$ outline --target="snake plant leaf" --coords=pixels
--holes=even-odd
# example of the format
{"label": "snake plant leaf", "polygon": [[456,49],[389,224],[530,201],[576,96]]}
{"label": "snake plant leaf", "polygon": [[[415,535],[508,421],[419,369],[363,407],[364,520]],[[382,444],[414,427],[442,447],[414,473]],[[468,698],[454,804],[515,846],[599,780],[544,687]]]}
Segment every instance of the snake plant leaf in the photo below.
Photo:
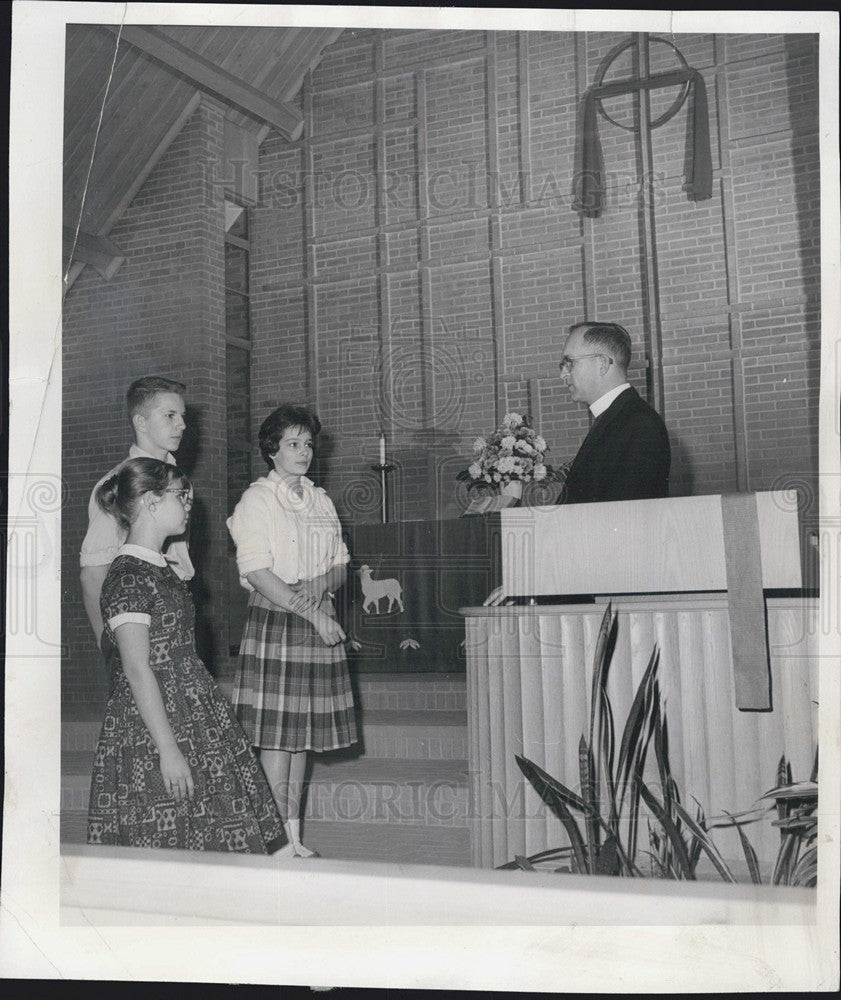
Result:
{"label": "snake plant leaf", "polygon": [[655,647],[639,685],[626,721],[620,746],[617,768],[617,783],[620,789],[620,803],[630,774],[634,766],[635,759],[640,751],[640,740],[645,738],[643,734],[645,725],[650,716],[653,694],[653,684],[659,661],[659,650]]}
{"label": "snake plant leaf", "polygon": [[790,801],[793,800],[800,800],[817,802],[818,792],[818,787],[817,783],[810,781],[803,781],[783,786],[779,786],[761,795],[759,799],[770,799]]}
{"label": "snake plant leaf", "polygon": [[797,862],[800,840],[796,834],[784,834],[783,838],[777,857],[771,881],[773,885],[784,884],[790,884],[792,872]]}
{"label": "snake plant leaf", "polygon": [[520,855],[515,855],[514,860],[516,867],[521,870],[528,871],[537,871],[535,867],[527,857]]}
{"label": "snake plant leaf", "polygon": [[[699,840],[695,837],[691,837],[688,851],[693,873],[696,869],[700,858],[702,848]],[[699,802],[695,799],[696,810],[694,819],[697,825],[706,833],[707,827],[703,808]],[[680,803],[679,795],[675,794],[672,799],[673,809],[675,803]],[[680,829],[680,821],[678,817],[678,825]]]}
{"label": "snake plant leaf", "polygon": [[600,828],[595,818],[598,811],[592,752],[582,733],[579,743],[579,767],[582,797],[585,804],[585,825],[588,847],[588,869],[590,873],[594,873],[596,869],[596,860],[599,853],[600,841]]}
{"label": "snake plant leaf", "polygon": [[617,839],[610,833],[606,839],[604,844],[599,851],[595,867],[595,874],[612,875],[618,875],[620,872],[620,860]]}
{"label": "snake plant leaf", "polygon": [[558,798],[552,807],[562,822],[567,832],[572,850],[571,862],[573,871],[583,874],[587,872],[589,868],[584,841],[576,821],[562,800]]}
{"label": "snake plant leaf", "polygon": [[[607,739],[609,745],[605,747],[605,730],[611,723],[607,717],[610,707],[606,689],[607,677],[615,646],[618,629],[618,617],[613,613],[612,604],[608,603],[601,621],[594,653],[591,691],[588,745],[592,748],[601,747],[606,753],[601,763],[602,767],[595,766],[591,769],[592,797],[597,803],[600,798],[601,771],[604,767],[609,801],[613,796],[612,760],[613,756],[612,733]],[[598,718],[598,731],[596,731],[596,722]]]}
{"label": "snake plant leaf", "polygon": [[643,849],[641,853],[647,855],[652,865],[656,870],[655,877],[671,880],[679,880],[673,865],[667,859],[665,864],[655,852]]}
{"label": "snake plant leaf", "polygon": [[817,817],[811,816],[790,816],[785,819],[772,821],[772,825],[778,827],[785,832],[804,830],[817,826]]}
{"label": "snake plant leaf", "polygon": [[582,798],[551,776],[538,765],[527,758],[515,754],[515,759],[522,772],[545,802],[551,806],[556,797],[581,812],[586,812],[587,808]]}
{"label": "snake plant leaf", "polygon": [[553,860],[566,859],[572,852],[572,848],[569,846],[550,848],[540,852],[528,856],[528,860],[533,863]]}
{"label": "snake plant leaf", "polygon": [[698,840],[701,847],[708,856],[724,880],[730,882],[736,882],[735,878],[702,825],[692,818],[682,805],[674,803],[675,812],[681,817],[683,822]]}
{"label": "snake plant leaf", "polygon": [[[791,784],[792,780],[791,768],[784,753],[778,762],[776,774],[776,788],[782,787]],[[777,811],[778,818],[783,819],[787,814],[787,808],[785,802],[781,800],[775,803],[775,807]]]}
{"label": "snake plant leaf", "polygon": [[720,815],[709,817],[706,821],[707,828],[728,828],[734,825],[745,825],[763,820],[773,808],[772,805],[761,809],[751,809],[734,813],[724,812]]}
{"label": "snake plant leaf", "polygon": [[817,847],[810,847],[802,856],[792,872],[790,884],[794,886],[805,887],[813,887],[817,885]]}
{"label": "snake plant leaf", "polygon": [[746,860],[751,880],[753,884],[761,884],[762,882],[758,859],[755,850],[743,830],[742,825],[737,822],[735,818],[725,811],[725,815],[730,816],[737,831]]}
{"label": "snake plant leaf", "polygon": [[567,801],[581,811],[585,811],[586,807],[581,799],[531,761],[518,755],[514,755],[518,765],[523,773],[541,797],[558,817],[566,829],[573,851],[576,870],[582,873],[588,872],[588,866],[584,839],[574,818],[567,807]]}
{"label": "snake plant leaf", "polygon": [[605,689],[608,670],[610,665],[618,631],[618,616],[614,615],[611,603],[608,603],[602,619],[596,641],[593,664],[594,664],[591,687],[590,715],[589,728],[589,743],[592,747],[594,742],[595,724],[598,706],[600,702],[599,693]]}
{"label": "snake plant leaf", "polygon": [[694,880],[695,876],[693,868],[690,862],[685,843],[671,818],[665,811],[662,805],[644,783],[640,784],[640,792],[643,799],[660,824],[669,840],[679,864],[682,875],[689,880]]}
{"label": "snake plant leaf", "polygon": [[654,718],[654,749],[663,798],[664,807],[667,813],[671,811],[669,807],[672,794],[672,787],[673,782],[668,759],[668,726],[666,717],[657,711]]}

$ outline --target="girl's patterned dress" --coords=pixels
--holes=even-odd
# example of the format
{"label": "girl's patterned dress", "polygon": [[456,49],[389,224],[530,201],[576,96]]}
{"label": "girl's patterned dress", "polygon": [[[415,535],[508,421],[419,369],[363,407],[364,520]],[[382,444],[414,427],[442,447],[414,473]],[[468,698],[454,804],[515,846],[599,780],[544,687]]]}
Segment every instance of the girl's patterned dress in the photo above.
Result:
{"label": "girl's patterned dress", "polygon": [[112,563],[102,589],[101,604],[107,636],[116,648],[114,629],[125,621],[149,624],[150,666],[157,680],[172,732],[191,770],[195,788],[194,799],[176,803],[162,780],[158,751],[140,715],[118,655],[113,658],[112,690],[95,754],[89,805],[88,843],[268,854],[270,842],[282,837],[282,824],[263,772],[229,704],[195,652],[194,609],[187,587],[167,565],[158,565],[159,554],[126,544]]}

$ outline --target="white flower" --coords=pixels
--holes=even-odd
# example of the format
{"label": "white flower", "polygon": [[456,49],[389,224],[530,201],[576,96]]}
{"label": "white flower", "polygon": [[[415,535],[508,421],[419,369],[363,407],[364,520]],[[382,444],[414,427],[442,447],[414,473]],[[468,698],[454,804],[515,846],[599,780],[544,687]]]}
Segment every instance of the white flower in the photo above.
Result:
{"label": "white flower", "polygon": [[548,449],[544,438],[526,423],[528,418],[514,411],[505,414],[501,424],[488,436],[475,437],[473,444],[474,455],[467,472],[471,480],[497,484],[517,480],[526,482],[545,479],[548,474],[547,466],[543,465],[544,454]]}

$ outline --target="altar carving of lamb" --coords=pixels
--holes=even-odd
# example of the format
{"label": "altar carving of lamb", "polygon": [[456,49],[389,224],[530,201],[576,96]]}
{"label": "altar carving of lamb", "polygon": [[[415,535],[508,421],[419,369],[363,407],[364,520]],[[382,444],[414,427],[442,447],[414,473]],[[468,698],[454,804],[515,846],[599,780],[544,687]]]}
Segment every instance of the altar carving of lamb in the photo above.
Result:
{"label": "altar carving of lamb", "polygon": [[369,566],[363,564],[358,571],[361,579],[361,585],[364,597],[362,609],[364,613],[370,613],[368,608],[375,607],[379,615],[379,601],[385,596],[388,600],[386,613],[390,613],[395,603],[399,606],[400,612],[404,611],[402,599],[402,587],[396,578],[390,578],[378,580],[372,579]]}

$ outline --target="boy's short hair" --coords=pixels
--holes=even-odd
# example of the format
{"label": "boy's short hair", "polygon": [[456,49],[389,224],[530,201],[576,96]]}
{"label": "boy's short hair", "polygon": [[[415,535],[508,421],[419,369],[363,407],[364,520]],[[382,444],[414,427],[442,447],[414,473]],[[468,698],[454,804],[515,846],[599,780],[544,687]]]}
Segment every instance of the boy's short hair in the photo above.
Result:
{"label": "boy's short hair", "polygon": [[261,454],[270,469],[274,468],[272,457],[277,453],[280,441],[286,429],[301,427],[309,431],[314,439],[321,430],[321,424],[316,414],[305,406],[289,404],[284,404],[272,412],[262,423],[259,433],[259,445]]}
{"label": "boy's short hair", "polygon": [[163,393],[175,393],[182,397],[186,394],[186,386],[182,383],[159,375],[151,375],[137,379],[132,383],[127,391],[126,398],[128,417],[131,422],[136,413],[140,411],[148,401],[158,394]]}

